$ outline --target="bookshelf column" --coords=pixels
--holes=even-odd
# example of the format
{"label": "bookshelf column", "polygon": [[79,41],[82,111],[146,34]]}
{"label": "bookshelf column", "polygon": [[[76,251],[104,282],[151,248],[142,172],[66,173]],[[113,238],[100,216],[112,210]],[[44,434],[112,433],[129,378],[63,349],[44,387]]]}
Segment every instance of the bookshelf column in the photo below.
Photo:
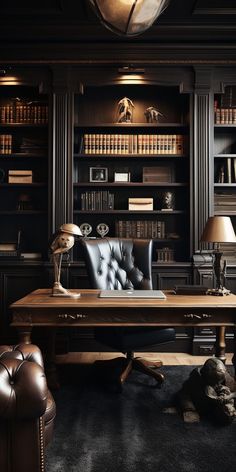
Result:
{"label": "bookshelf column", "polygon": [[[213,131],[213,95],[211,87],[211,77],[212,73],[211,69],[203,67],[195,68],[194,112],[193,129],[193,173],[192,177],[193,187],[193,253],[203,248],[200,242],[201,235],[206,222],[209,216],[213,214],[213,184],[214,180],[213,169],[210,159],[212,155]],[[192,351],[192,355],[212,355],[214,352],[215,334],[215,330],[207,327],[193,328]],[[199,283],[211,288],[212,284],[212,270],[211,257],[210,261],[198,254],[194,256],[194,275],[195,283]]]}
{"label": "bookshelf column", "polygon": [[53,159],[52,168],[52,230],[54,231],[66,222],[72,222],[72,198],[71,194],[72,170],[73,134],[73,95],[69,89],[67,73],[66,69],[54,68],[53,73],[53,91],[52,102],[53,122],[52,145],[53,151],[52,155]]}
{"label": "bookshelf column", "polygon": [[194,113],[193,145],[194,149],[194,157],[192,181],[193,185],[193,246],[194,252],[199,249],[200,243],[200,239],[203,229],[208,218],[212,214],[213,194],[213,174],[212,165],[210,165],[209,158],[212,154],[211,149],[211,144],[213,141],[212,129],[213,117],[213,96],[211,90],[211,69],[203,68],[196,68],[195,74]]}

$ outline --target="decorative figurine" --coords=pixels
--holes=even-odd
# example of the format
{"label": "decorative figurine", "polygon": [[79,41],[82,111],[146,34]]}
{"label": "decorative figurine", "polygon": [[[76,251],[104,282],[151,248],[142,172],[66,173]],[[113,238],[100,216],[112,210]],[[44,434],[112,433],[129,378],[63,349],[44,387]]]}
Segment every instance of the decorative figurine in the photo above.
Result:
{"label": "decorative figurine", "polygon": [[52,291],[52,296],[61,297],[66,297],[77,298],[81,295],[79,293],[70,292],[62,286],[60,282],[61,270],[61,266],[63,254],[66,253],[73,247],[74,243],[75,236],[82,236],[82,233],[80,229],[77,225],[71,223],[67,223],[62,225],[59,230],[57,234],[50,247],[52,251],[52,255],[54,267],[54,283]]}
{"label": "decorative figurine", "polygon": [[171,211],[175,208],[175,196],[173,192],[167,191],[168,192],[164,192],[162,196],[162,210]]}
{"label": "decorative figurine", "polygon": [[89,235],[92,231],[92,226],[88,223],[85,222],[80,225],[80,229],[82,234],[84,237],[88,237]]}
{"label": "decorative figurine", "polygon": [[129,123],[133,122],[132,121],[134,104],[133,104],[132,100],[126,97],[125,97],[119,101],[118,104],[118,115],[119,113],[118,119],[118,123],[124,122]]}
{"label": "decorative figurine", "polygon": [[144,114],[146,117],[147,123],[149,123],[158,122],[159,118],[159,116],[161,116],[163,117],[164,115],[154,107],[153,106],[149,106],[151,107],[148,107],[144,113]]}
{"label": "decorative figurine", "polygon": [[101,223],[99,224],[98,224],[96,228],[97,232],[102,238],[108,234],[109,230],[109,226],[105,223]]}
{"label": "decorative figurine", "polygon": [[215,421],[221,424],[229,424],[235,419],[236,415],[235,403],[236,393],[236,384],[234,378],[228,373],[224,364],[220,359],[212,357],[206,361],[202,368],[196,368],[190,373],[189,377],[184,383],[177,395],[177,405],[182,411],[185,421],[190,422],[195,422],[199,421],[200,417],[206,415],[210,417]]}

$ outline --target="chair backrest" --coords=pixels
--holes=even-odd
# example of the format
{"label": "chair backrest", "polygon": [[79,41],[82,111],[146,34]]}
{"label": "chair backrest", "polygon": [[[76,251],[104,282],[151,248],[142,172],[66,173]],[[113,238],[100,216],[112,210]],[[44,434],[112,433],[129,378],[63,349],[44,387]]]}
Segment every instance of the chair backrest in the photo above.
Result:
{"label": "chair backrest", "polygon": [[87,270],[92,288],[120,290],[132,288],[135,289],[152,289],[152,241],[145,239],[129,239],[115,238],[87,239],[85,238],[81,240],[84,250]]}

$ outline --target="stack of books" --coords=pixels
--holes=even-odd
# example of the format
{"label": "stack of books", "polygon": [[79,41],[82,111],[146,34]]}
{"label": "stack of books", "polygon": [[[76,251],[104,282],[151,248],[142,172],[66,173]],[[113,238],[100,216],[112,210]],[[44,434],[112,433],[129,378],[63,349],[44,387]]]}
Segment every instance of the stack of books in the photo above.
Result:
{"label": "stack of books", "polygon": [[234,193],[215,193],[214,200],[214,209],[215,215],[221,215],[226,214],[230,212],[230,214],[235,213],[236,215],[236,194]]}

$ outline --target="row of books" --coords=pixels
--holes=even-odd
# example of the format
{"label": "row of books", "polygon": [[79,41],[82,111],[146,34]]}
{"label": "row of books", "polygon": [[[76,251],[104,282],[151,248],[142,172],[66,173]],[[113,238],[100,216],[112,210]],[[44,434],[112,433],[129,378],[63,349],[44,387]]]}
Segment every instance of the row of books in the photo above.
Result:
{"label": "row of books", "polygon": [[236,194],[230,193],[215,193],[214,198],[214,206],[215,214],[224,212],[235,211],[236,214]]}
{"label": "row of books", "polygon": [[15,105],[6,105],[0,106],[0,122],[5,124],[12,123],[19,123],[40,124],[46,124],[48,121],[48,106],[39,104],[33,105],[35,104],[17,104]]}
{"label": "row of books", "polygon": [[162,247],[164,248],[158,249],[156,250],[157,258],[157,262],[174,262],[174,250],[168,247]]}
{"label": "row of books", "polygon": [[108,191],[104,191],[102,190],[100,191],[88,191],[81,194],[81,210],[84,211],[90,211],[109,210],[113,210],[114,208],[114,194],[112,194]]}
{"label": "row of books", "polygon": [[224,159],[224,161],[221,165],[218,172],[217,178],[217,182],[220,183],[236,183],[236,158],[226,158],[228,159]]}
{"label": "row of books", "polygon": [[216,108],[215,111],[215,124],[236,124],[236,108]]}
{"label": "row of books", "polygon": [[100,155],[109,154],[151,154],[184,155],[184,136],[172,134],[171,135],[147,134],[136,134],[132,135],[126,134],[102,134],[96,133],[94,134],[90,133],[88,134],[84,134],[82,142],[81,152],[88,154],[96,154]]}
{"label": "row of books", "polygon": [[12,135],[6,134],[0,134],[0,154],[11,154],[12,152]]}
{"label": "row of books", "polygon": [[127,220],[120,220],[115,222],[115,232],[117,237],[124,238],[142,238],[161,239],[165,238],[165,221],[149,220],[137,220],[133,221]]}

